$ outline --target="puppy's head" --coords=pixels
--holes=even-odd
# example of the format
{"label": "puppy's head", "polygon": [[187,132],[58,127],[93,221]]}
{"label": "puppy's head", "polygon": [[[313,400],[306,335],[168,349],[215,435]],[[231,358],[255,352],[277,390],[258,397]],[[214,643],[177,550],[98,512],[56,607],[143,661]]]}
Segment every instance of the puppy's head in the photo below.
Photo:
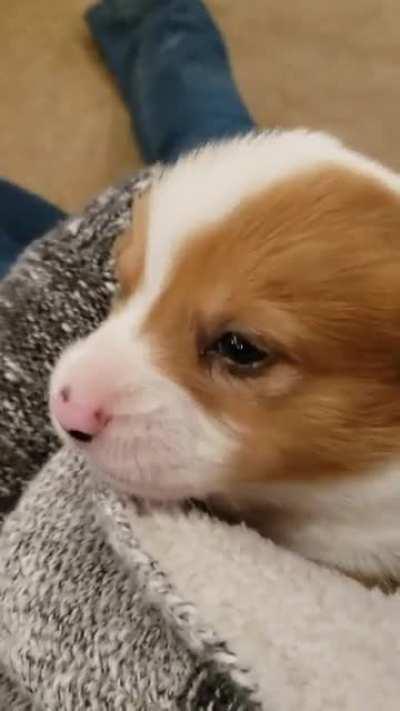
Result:
{"label": "puppy's head", "polygon": [[280,481],[329,480],[359,475],[400,456],[400,187],[395,175],[351,152],[324,135],[299,132],[253,136],[202,149],[169,168],[135,205],[133,227],[118,242],[116,260],[120,294],[112,314],[97,331],[65,352],[54,371],[50,391],[51,416],[59,432],[83,451],[96,470],[124,491],[156,500],[207,496]]}

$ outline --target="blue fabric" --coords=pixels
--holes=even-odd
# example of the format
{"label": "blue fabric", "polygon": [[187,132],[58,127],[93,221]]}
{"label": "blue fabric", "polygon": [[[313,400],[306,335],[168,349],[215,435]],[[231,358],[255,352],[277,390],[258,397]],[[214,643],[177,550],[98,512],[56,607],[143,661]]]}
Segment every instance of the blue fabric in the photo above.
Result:
{"label": "blue fabric", "polygon": [[124,100],[128,107],[145,161],[150,163],[158,161],[167,162],[175,161],[181,154],[208,141],[246,132],[254,128],[254,123],[241,99],[233,79],[226,50],[221,36],[201,0],[103,0],[88,11],[86,16],[91,32],[101,48],[106,63],[114,75]]}
{"label": "blue fabric", "polygon": [[31,241],[55,226],[59,221],[65,217],[65,213],[45,200],[5,180],[0,178],[0,278],[4,275],[17,256]]}
{"label": "blue fabric", "polygon": [[[145,161],[149,163],[174,161],[183,153],[209,141],[239,134],[254,129],[254,123],[241,99],[233,79],[225,46],[218,30],[201,0],[102,0],[85,15],[89,26],[103,54],[105,62],[114,76],[132,119],[134,130]],[[5,181],[0,179],[0,278],[20,252],[31,240],[47,231],[65,216],[62,211],[44,200]]]}

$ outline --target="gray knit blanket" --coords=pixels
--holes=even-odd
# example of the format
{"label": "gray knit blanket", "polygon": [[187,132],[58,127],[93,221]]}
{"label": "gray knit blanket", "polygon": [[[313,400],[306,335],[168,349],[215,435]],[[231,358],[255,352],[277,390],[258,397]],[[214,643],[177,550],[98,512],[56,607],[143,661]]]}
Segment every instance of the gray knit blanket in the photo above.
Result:
{"label": "gray knit blanket", "polygon": [[53,365],[64,346],[94,329],[107,313],[114,287],[110,257],[114,238],[127,226],[135,193],[151,178],[143,174],[95,199],[81,217],[73,217],[33,245],[0,286],[0,509],[3,523],[0,535],[0,710],[159,710],[163,709],[301,711],[362,711],[398,711],[400,692],[400,596],[385,597],[379,590],[367,591],[355,582],[311,564],[261,538],[256,532],[215,520],[199,510],[147,508],[94,483],[83,461],[66,449],[60,449],[47,415],[47,382]]}

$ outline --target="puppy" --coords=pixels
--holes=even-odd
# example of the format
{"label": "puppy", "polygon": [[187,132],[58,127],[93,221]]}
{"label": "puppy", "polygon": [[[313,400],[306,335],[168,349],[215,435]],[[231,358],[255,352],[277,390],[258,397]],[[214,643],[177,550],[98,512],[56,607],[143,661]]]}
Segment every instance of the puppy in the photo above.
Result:
{"label": "puppy", "polygon": [[202,148],[167,168],[134,206],[133,227],[118,241],[116,261],[119,296],[112,314],[92,335],[68,348],[55,368],[50,385],[50,413],[58,433],[84,453],[93,470],[123,492],[148,500],[177,501],[192,498],[203,500],[258,528],[261,533],[308,558],[369,581],[400,580],[400,178],[390,170],[350,150],[328,135],[297,130],[250,135]]}

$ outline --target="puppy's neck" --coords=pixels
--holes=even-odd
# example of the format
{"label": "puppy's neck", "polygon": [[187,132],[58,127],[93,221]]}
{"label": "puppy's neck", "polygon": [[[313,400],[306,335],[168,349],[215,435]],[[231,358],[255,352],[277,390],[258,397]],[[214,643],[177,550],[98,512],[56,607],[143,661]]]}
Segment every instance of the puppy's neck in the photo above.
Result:
{"label": "puppy's neck", "polygon": [[400,582],[400,465],[350,479],[310,482],[277,482],[247,486],[233,494],[220,497],[214,502],[215,506],[232,520],[241,520],[275,542],[313,561],[342,571],[368,585],[378,584],[385,588]]}

